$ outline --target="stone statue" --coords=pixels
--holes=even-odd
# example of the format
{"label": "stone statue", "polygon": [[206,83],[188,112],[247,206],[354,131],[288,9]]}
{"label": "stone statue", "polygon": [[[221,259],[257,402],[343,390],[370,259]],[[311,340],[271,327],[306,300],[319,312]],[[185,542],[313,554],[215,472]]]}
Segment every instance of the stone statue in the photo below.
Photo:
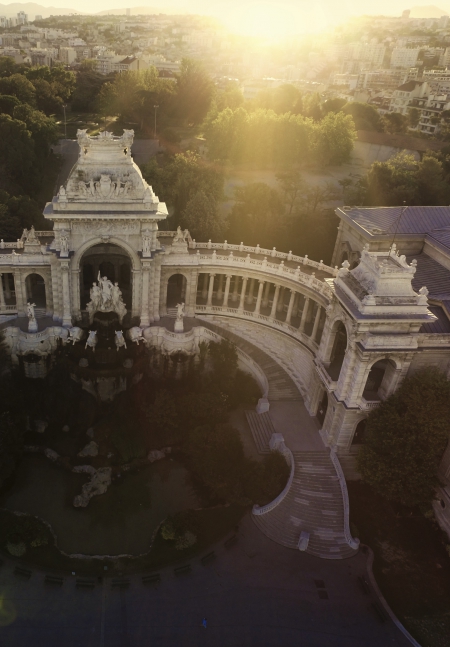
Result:
{"label": "stone statue", "polygon": [[87,304],[86,309],[89,314],[90,323],[93,322],[94,315],[96,311],[105,312],[116,312],[119,316],[121,322],[126,314],[127,310],[122,298],[122,293],[117,282],[114,285],[106,276],[101,277],[99,270],[98,277],[98,285],[95,281],[90,291],[91,301]]}
{"label": "stone statue", "polygon": [[151,236],[147,234],[148,235],[143,235],[142,253],[144,257],[150,257],[151,255]]}
{"label": "stone statue", "polygon": [[173,240],[174,243],[184,243],[186,240],[188,234],[188,230],[186,229],[183,233],[180,226],[178,226],[177,229],[176,233]]}
{"label": "stone statue", "polygon": [[184,326],[183,319],[185,312],[185,304],[183,303],[179,303],[176,305],[177,315],[176,313],[176,318],[174,326],[174,331],[177,332],[184,332]]}
{"label": "stone statue", "polygon": [[126,343],[123,335],[123,331],[119,330],[115,331],[115,343],[117,351],[122,347],[126,347]]}
{"label": "stone statue", "polygon": [[105,276],[101,278],[100,271],[98,273],[98,283],[100,287],[101,291],[101,309],[105,311],[108,309],[111,304],[112,299],[113,283]]}
{"label": "stone statue", "polygon": [[68,233],[64,230],[62,230],[60,236],[60,250],[61,256],[68,256],[69,250]]}
{"label": "stone statue", "polygon": [[88,346],[92,348],[93,352],[95,352],[95,348],[97,344],[97,335],[96,331],[89,331],[89,333],[85,346],[85,350]]}
{"label": "stone statue", "polygon": [[36,307],[36,303],[28,303],[27,305],[28,327],[28,332],[37,332],[38,328],[37,323],[35,316],[35,312],[34,308]]}
{"label": "stone statue", "polygon": [[31,243],[35,244],[40,242],[39,241],[35,233],[35,231],[34,226],[31,226],[31,228],[29,232],[27,234],[26,243]]}

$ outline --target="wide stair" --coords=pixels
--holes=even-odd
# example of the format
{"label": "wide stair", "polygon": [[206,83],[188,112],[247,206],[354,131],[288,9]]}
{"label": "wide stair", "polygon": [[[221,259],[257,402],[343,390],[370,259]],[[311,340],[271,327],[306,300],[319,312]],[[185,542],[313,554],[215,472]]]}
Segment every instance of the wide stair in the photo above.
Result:
{"label": "wide stair", "polygon": [[327,451],[320,452],[293,452],[295,465],[292,485],[287,495],[275,508],[263,515],[252,515],[253,520],[263,533],[272,540],[289,548],[297,549],[301,532],[306,531],[310,536],[306,552],[317,557],[329,559],[343,559],[355,555],[356,551],[348,545],[344,535],[344,513],[341,490],[336,471]]}
{"label": "wide stair", "polygon": [[176,319],[177,315],[177,308],[175,307],[168,307],[166,312],[166,316],[169,318]]}
{"label": "wide stair", "polygon": [[281,367],[266,353],[253,344],[221,325],[215,324],[209,320],[202,318],[202,325],[232,342],[255,361],[264,372],[267,378],[269,386],[269,392],[268,397],[270,401],[282,401],[303,400],[295,384],[286,371]]}
{"label": "wide stair", "polygon": [[244,412],[248,423],[257,449],[260,454],[266,454],[270,453],[269,441],[271,437],[276,431],[273,425],[270,417],[268,413],[263,413],[259,414],[254,411],[248,410]]}

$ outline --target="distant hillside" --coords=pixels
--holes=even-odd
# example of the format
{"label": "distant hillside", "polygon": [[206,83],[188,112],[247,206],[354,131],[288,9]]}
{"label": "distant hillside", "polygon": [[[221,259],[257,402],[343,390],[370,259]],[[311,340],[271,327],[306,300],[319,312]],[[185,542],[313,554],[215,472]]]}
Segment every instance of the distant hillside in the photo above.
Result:
{"label": "distant hillside", "polygon": [[439,18],[445,15],[449,15],[448,12],[434,5],[429,5],[425,6],[416,6],[411,9],[410,18]]}
{"label": "distant hillside", "polygon": [[[139,15],[167,14],[181,13],[185,13],[185,10],[172,10],[168,7],[162,6],[145,6],[129,7],[130,15],[134,16]],[[117,9],[106,10],[95,13],[95,15],[99,16],[112,15],[125,15],[127,8],[121,8]]]}
{"label": "distant hillside", "polygon": [[0,15],[8,17],[15,17],[19,11],[23,11],[29,16],[29,20],[33,21],[36,15],[40,15],[44,18],[50,17],[52,15],[67,15],[77,13],[83,14],[86,12],[79,11],[73,8],[46,7],[36,3],[31,2],[25,3],[17,3],[5,4],[0,4]]}

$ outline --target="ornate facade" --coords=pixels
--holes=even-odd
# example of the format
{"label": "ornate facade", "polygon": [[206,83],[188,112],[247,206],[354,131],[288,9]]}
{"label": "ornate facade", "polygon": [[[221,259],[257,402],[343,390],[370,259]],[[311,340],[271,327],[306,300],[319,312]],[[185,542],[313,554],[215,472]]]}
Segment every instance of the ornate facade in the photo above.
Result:
{"label": "ornate facade", "polygon": [[[374,220],[374,210],[358,210],[358,218],[349,210],[337,210],[342,220],[334,255],[335,267],[303,257],[258,247],[192,240],[188,233],[159,230],[158,225],[167,218],[167,210],[145,181],[130,154],[133,132],[126,130],[121,138],[106,132],[94,137],[78,131],[79,157],[65,185],[45,208],[44,215],[53,225],[52,231],[28,232],[16,243],[0,243],[0,309],[2,324],[14,359],[38,349],[44,355],[51,353],[59,337],[67,336],[67,328],[89,324],[90,291],[99,274],[118,284],[126,307],[125,327],[139,326],[148,342],[155,337],[152,331],[161,318],[174,316],[175,304],[183,302],[185,316],[208,319],[228,327],[245,339],[250,339],[283,366],[298,387],[308,412],[319,419],[323,441],[335,448],[348,475],[353,473],[352,459],[363,436],[363,422],[370,410],[397,388],[408,373],[425,364],[437,364],[448,373],[450,362],[450,330],[449,313],[428,286],[420,265],[430,263],[422,248],[397,230],[396,244],[409,256],[400,255],[390,232],[384,232]],[[433,262],[450,278],[450,232],[448,249],[434,245]],[[29,334],[26,327],[26,304],[30,299],[35,303],[39,332]],[[439,216],[450,230],[450,208]],[[183,333],[173,333],[172,345],[183,344]],[[379,209],[381,221],[387,211]],[[446,285],[450,304],[450,281]],[[418,254],[417,262],[409,254]]]}

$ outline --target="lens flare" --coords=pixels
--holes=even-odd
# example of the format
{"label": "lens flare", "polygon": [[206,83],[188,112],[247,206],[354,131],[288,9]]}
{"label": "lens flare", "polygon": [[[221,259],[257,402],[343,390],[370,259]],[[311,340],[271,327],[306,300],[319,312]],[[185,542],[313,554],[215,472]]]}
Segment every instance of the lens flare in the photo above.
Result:
{"label": "lens flare", "polygon": [[0,594],[0,627],[5,627],[13,623],[17,616],[17,612],[15,607],[12,601],[5,596],[4,594]]}

